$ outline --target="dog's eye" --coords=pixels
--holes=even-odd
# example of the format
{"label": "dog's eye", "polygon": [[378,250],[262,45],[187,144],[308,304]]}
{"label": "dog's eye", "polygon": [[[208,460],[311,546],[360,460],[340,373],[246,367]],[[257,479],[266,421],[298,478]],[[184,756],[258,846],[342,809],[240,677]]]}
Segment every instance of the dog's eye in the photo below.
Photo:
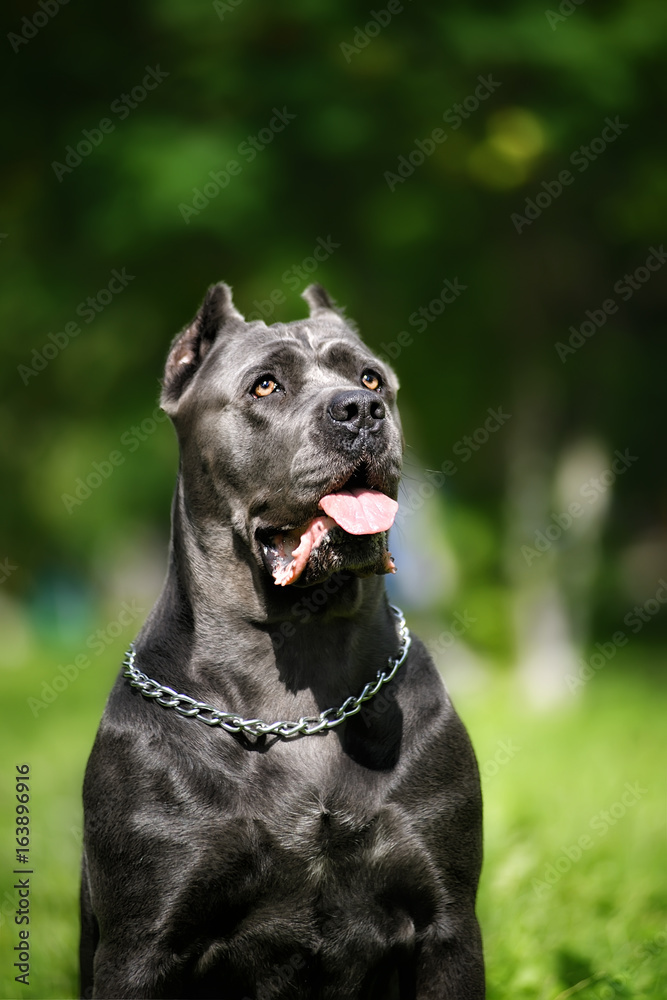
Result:
{"label": "dog's eye", "polygon": [[367,370],[362,373],[361,380],[362,384],[369,390],[376,390],[380,388],[382,384],[379,376],[371,370]]}
{"label": "dog's eye", "polygon": [[252,394],[256,397],[264,397],[270,395],[278,389],[278,385],[276,381],[269,377],[264,377],[257,382],[253,387]]}

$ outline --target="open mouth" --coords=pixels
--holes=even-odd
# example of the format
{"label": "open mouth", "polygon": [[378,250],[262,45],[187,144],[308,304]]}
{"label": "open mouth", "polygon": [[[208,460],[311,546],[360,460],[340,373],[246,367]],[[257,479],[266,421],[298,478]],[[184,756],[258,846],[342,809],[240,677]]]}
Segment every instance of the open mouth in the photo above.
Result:
{"label": "open mouth", "polygon": [[[276,585],[286,586],[295,582],[302,574],[316,552],[334,528],[343,533],[341,540],[344,544],[355,542],[350,536],[355,536],[361,541],[361,536],[371,536],[387,532],[392,525],[398,509],[397,502],[379,490],[361,484],[364,477],[355,475],[346,481],[344,487],[327,494],[319,500],[318,507],[322,511],[304,523],[294,528],[259,530],[258,536],[265,562],[273,576]],[[395,572],[395,565],[384,547],[381,572]]]}

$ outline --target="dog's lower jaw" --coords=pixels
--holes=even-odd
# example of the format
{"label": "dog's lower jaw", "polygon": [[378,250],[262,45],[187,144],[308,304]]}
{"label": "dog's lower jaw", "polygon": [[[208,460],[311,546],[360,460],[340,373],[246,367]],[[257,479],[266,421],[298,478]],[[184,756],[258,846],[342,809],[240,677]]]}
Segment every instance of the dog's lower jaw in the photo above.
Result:
{"label": "dog's lower jaw", "polygon": [[307,587],[323,583],[336,573],[346,572],[361,578],[395,572],[396,568],[387,547],[387,531],[371,535],[350,535],[328,518],[322,518],[328,523],[317,534],[307,553],[298,552],[301,546],[289,546],[287,534],[280,534],[270,538],[260,536],[259,543],[263,564],[273,578],[275,585],[284,586]]}
{"label": "dog's lower jaw", "polygon": [[318,515],[301,528],[273,533],[266,531],[257,535],[263,559],[277,586],[286,586],[295,582],[307,566],[312,555],[328,533],[336,525],[332,518],[322,515]]}
{"label": "dog's lower jaw", "polygon": [[396,571],[387,546],[387,533],[362,536],[349,536],[339,528],[335,528],[324,538],[296,585],[310,586],[322,583],[335,573],[348,572],[361,579]]}

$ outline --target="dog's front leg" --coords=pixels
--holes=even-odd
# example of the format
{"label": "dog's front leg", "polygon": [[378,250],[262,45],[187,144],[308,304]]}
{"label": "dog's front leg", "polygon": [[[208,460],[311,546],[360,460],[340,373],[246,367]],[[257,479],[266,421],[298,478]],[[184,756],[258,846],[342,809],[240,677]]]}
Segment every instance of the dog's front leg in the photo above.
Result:
{"label": "dog's front leg", "polygon": [[80,897],[80,918],[81,922],[80,957],[80,995],[83,1000],[89,1000],[93,995],[93,977],[94,957],[99,937],[99,931],[90,900],[90,892],[85,851],[82,858]]}
{"label": "dog's front leg", "polygon": [[474,919],[465,928],[460,930],[455,939],[435,937],[422,945],[417,965],[417,981],[416,1000],[485,1000],[485,979],[481,937],[477,923]]}
{"label": "dog's front leg", "polygon": [[174,955],[156,948],[149,942],[144,947],[128,948],[119,949],[115,944],[101,942],[95,955],[94,970],[94,987],[91,996],[100,1000],[131,1000],[165,1000],[169,998],[183,998],[190,995],[184,987],[182,973],[175,968]]}

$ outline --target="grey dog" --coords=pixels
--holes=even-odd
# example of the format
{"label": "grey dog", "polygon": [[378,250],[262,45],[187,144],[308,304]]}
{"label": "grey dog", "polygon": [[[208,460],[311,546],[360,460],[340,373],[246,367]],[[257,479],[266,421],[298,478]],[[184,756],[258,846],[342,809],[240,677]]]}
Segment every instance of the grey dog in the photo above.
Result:
{"label": "grey dog", "polygon": [[304,293],[311,316],[288,324],[245,323],[226,284],[211,287],[197,316],[170,346],[160,403],[174,422],[180,445],[180,464],[173,504],[169,564],[164,589],[133,646],[107,704],[86,772],[82,893],[81,989],[83,997],[353,1000],[480,1000],[484,995],[484,970],[475,899],[481,863],[481,797],[475,753],[428,654],[387,601],[383,575],[395,569],[386,540],[396,510],[403,442],[396,402],[396,375],[368,349],[323,288],[312,284]]}

